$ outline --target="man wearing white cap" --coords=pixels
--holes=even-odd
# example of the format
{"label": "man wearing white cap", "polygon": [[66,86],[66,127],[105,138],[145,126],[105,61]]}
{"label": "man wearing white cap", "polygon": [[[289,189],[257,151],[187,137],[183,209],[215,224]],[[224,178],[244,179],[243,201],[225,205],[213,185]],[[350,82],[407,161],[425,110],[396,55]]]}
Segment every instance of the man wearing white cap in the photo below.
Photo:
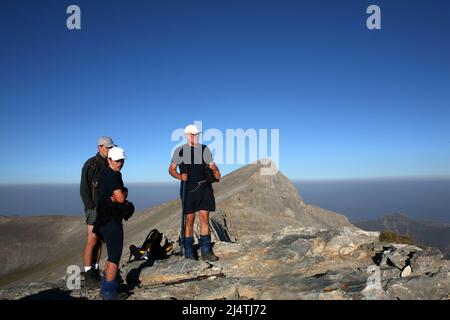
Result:
{"label": "man wearing white cap", "polygon": [[[175,150],[169,167],[169,174],[173,177],[181,181],[180,190],[180,194],[184,209],[185,219],[184,234],[182,237],[185,257],[191,259],[197,259],[194,250],[193,227],[195,216],[195,212],[199,211],[200,225],[200,237],[199,242],[203,261],[215,261],[218,259],[212,251],[211,244],[211,239],[209,227],[209,211],[215,211],[215,203],[214,192],[211,183],[220,179],[220,171],[214,163],[210,149],[205,145],[198,143],[200,131],[197,126],[191,124],[186,126],[184,132],[188,143]],[[177,172],[177,166],[180,170],[180,173]]]}
{"label": "man wearing white cap", "polygon": [[98,263],[100,260],[102,248],[102,243],[92,231],[97,215],[96,210],[98,184],[99,178],[104,170],[108,165],[107,160],[108,152],[114,145],[113,140],[107,136],[102,136],[97,141],[97,145],[98,153],[85,162],[82,169],[80,187],[80,193],[84,206],[87,228],[87,240],[83,257],[84,262],[85,282],[85,286],[96,286],[100,285],[100,276]]}
{"label": "man wearing white cap", "polygon": [[128,295],[124,292],[120,293],[118,291],[119,284],[118,275],[118,270],[122,252],[124,236],[122,221],[123,217],[119,210],[111,210],[111,202],[118,206],[133,206],[126,199],[125,187],[122,178],[121,170],[123,167],[126,157],[124,150],[118,147],[114,147],[109,150],[108,157],[108,166],[103,172],[100,178],[99,183],[97,210],[98,215],[94,230],[105,242],[107,248],[108,256],[105,266],[101,286],[101,291],[102,299],[109,300],[126,299]]}

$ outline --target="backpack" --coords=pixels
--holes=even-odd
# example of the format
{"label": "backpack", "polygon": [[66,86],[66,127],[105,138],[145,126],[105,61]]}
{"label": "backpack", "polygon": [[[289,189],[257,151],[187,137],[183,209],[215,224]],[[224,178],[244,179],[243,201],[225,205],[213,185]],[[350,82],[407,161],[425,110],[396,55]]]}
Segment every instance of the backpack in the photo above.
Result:
{"label": "backpack", "polygon": [[[164,235],[156,229],[152,229],[147,236],[144,241],[141,247],[137,247],[134,245],[129,245],[130,253],[128,263],[134,261],[143,260],[143,259],[147,260],[151,258],[158,259],[164,259],[172,254],[173,246],[173,242],[169,242],[166,237],[165,242],[161,247],[161,242]],[[134,258],[134,260],[131,259]]]}
{"label": "backpack", "polygon": [[100,170],[103,164],[104,163],[100,163],[100,161],[97,156],[95,156],[94,161],[89,165],[91,170],[92,170],[92,175],[90,183],[91,185],[91,196],[95,204],[97,201],[97,192],[100,176],[101,170]]}

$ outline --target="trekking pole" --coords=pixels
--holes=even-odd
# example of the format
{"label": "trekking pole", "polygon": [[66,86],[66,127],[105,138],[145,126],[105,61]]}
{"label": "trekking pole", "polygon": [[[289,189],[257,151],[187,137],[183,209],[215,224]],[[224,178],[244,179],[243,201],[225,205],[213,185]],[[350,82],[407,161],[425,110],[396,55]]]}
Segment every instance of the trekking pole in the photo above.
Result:
{"label": "trekking pole", "polygon": [[[186,220],[185,213],[185,205],[186,201],[185,201],[187,190],[187,181],[182,181],[182,215],[181,222],[180,241],[180,251],[181,255],[184,255],[184,249],[185,229],[185,222],[186,224],[185,218]],[[187,171],[186,169],[186,173],[187,175]]]}

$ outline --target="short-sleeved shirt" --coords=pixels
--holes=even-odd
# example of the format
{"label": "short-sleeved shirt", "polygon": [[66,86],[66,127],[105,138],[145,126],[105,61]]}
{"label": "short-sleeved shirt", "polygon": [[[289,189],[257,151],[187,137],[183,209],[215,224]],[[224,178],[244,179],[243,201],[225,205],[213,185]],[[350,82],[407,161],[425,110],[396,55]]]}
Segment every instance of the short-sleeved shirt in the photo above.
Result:
{"label": "short-sleeved shirt", "polygon": [[94,226],[94,233],[98,233],[99,229],[103,226],[107,224],[114,217],[120,224],[122,220],[121,214],[116,214],[117,211],[111,204],[110,198],[115,190],[123,188],[124,186],[121,173],[113,170],[108,166],[103,172],[100,177],[99,182],[98,192],[97,211],[97,215],[96,220]]}
{"label": "short-sleeved shirt", "polygon": [[172,158],[172,163],[176,164],[180,169],[180,173],[187,173],[189,177],[189,181],[194,182],[202,181],[206,179],[205,172],[205,165],[209,165],[213,161],[213,157],[211,152],[209,148],[205,145],[201,144],[197,144],[196,146],[190,146],[189,144],[185,144],[177,148],[174,152]]}
{"label": "short-sleeved shirt", "polygon": [[123,188],[124,186],[122,178],[122,175],[120,171],[116,172],[108,166],[103,172],[99,180],[98,196],[99,200],[101,200],[112,196],[115,190]]}

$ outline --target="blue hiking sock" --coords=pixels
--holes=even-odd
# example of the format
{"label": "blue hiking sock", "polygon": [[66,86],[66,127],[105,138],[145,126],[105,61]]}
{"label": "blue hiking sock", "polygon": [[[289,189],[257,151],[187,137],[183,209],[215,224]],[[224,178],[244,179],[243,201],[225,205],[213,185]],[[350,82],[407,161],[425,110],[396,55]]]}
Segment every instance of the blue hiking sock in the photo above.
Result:
{"label": "blue hiking sock", "polygon": [[194,246],[194,241],[193,237],[185,237],[184,240],[184,249],[185,257],[188,258],[195,258],[194,255],[194,251],[193,244]]}
{"label": "blue hiking sock", "polygon": [[113,299],[116,295],[117,294],[118,284],[115,280],[111,281],[106,281],[106,278],[102,278],[102,284],[101,291],[102,299],[105,300],[109,300]]}
{"label": "blue hiking sock", "polygon": [[200,235],[200,241],[199,239],[200,245],[200,247],[202,256],[204,256],[211,252],[211,238],[210,234],[206,235]]}

